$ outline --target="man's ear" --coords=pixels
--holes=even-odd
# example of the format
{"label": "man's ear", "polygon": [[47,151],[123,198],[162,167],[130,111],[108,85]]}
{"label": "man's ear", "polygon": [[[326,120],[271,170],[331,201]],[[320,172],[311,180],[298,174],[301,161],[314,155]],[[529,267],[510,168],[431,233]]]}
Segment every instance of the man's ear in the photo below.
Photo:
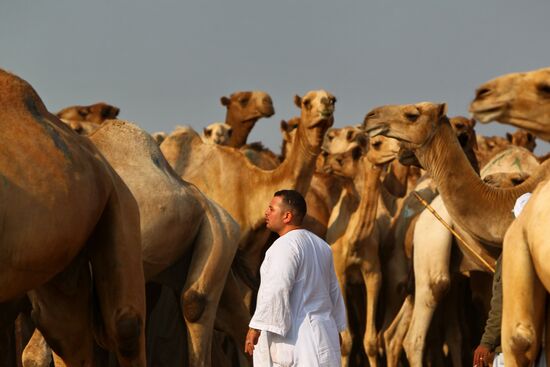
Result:
{"label": "man's ear", "polygon": [[283,222],[286,224],[288,224],[292,222],[293,220],[293,215],[291,211],[286,211],[283,218]]}

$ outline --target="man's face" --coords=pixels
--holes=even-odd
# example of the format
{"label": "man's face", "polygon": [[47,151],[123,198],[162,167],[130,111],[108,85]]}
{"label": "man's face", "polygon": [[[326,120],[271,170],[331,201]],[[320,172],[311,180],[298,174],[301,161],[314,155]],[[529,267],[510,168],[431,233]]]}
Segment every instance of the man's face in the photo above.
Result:
{"label": "man's face", "polygon": [[276,196],[272,198],[272,199],[268,207],[265,212],[266,226],[270,230],[278,233],[285,225],[285,219],[288,221],[289,212],[282,201],[282,197]]}

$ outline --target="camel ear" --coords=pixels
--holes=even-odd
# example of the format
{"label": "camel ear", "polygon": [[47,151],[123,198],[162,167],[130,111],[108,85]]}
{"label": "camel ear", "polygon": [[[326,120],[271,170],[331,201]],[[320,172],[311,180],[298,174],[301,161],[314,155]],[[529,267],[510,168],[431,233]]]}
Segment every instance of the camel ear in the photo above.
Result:
{"label": "camel ear", "polygon": [[511,134],[507,132],[506,135],[506,139],[509,140],[507,141],[511,143],[513,138],[512,134]]}
{"label": "camel ear", "polygon": [[355,136],[354,131],[350,130],[349,130],[346,135],[346,139],[350,142],[354,140]]}
{"label": "camel ear", "polygon": [[220,100],[222,105],[225,106],[229,106],[230,103],[230,99],[228,97],[224,96],[222,96]]}
{"label": "camel ear", "polygon": [[364,149],[366,148],[368,144],[368,140],[366,136],[363,134],[359,134],[356,139],[357,143]]}
{"label": "camel ear", "polygon": [[288,126],[289,128],[288,122],[284,120],[281,120],[280,127],[281,132],[287,132],[288,130]]}
{"label": "camel ear", "polygon": [[302,105],[302,98],[300,96],[296,95],[295,95],[294,99],[294,103],[297,107],[301,109]]}
{"label": "camel ear", "polygon": [[205,137],[210,137],[212,132],[212,130],[211,129],[207,127],[208,128],[204,128],[204,133]]}
{"label": "camel ear", "polygon": [[438,115],[440,118],[446,115],[447,113],[447,105],[446,103],[442,103],[438,105]]}

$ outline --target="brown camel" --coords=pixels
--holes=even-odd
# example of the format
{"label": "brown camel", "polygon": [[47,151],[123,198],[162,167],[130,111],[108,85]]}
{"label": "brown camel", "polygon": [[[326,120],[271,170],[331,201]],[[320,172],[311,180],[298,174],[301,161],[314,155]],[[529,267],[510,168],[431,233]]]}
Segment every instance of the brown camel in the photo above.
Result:
{"label": "brown camel", "polygon": [[[270,233],[265,227],[264,216],[264,208],[271,198],[274,192],[282,188],[293,188],[305,194],[309,187],[324,134],[333,122],[335,99],[330,93],[321,90],[308,92],[303,98],[295,96],[295,104],[301,108],[301,120],[290,156],[274,170],[268,171],[261,170],[250,163],[243,154],[233,148],[216,145],[204,144],[197,134],[175,131],[161,144],[160,148],[169,163],[183,179],[196,185],[203,193],[226,209],[240,225],[241,235],[237,260],[234,266],[239,280],[247,286],[242,288],[249,306],[252,299],[251,289],[257,285],[257,276],[265,245]],[[219,308],[231,317],[223,321],[232,329],[246,332],[247,327],[236,322],[237,311],[227,311],[235,302],[242,302],[241,295],[228,291],[228,296],[234,296],[234,302],[222,302]],[[244,339],[237,344],[244,344]]]}
{"label": "brown camel", "polygon": [[[358,198],[350,201],[347,194],[343,194],[333,213],[327,234],[327,239],[333,250],[335,269],[343,294],[346,294],[348,282],[361,283],[365,285],[366,293],[366,328],[363,340],[363,346],[371,366],[377,366],[377,336],[375,322],[376,310],[382,277],[378,252],[380,241],[380,233],[377,215],[380,197],[380,178],[382,171],[382,166],[395,158],[398,150],[397,142],[392,139],[377,137],[371,140],[368,155],[364,154],[366,147],[366,137],[358,140],[363,143],[348,144],[348,149],[342,144],[336,144],[335,149],[339,151],[333,154],[330,150],[326,164],[328,170],[353,179]],[[351,335],[347,330],[343,336],[344,345],[342,346],[345,365],[351,348]],[[355,128],[348,128],[338,132],[351,139]]]}
{"label": "brown camel", "polygon": [[475,151],[480,167],[484,167],[486,163],[494,157],[498,153],[508,149],[512,145],[523,147],[533,153],[536,144],[534,135],[524,130],[519,129],[512,134],[506,132],[506,138],[498,136],[494,136],[486,137],[488,136],[477,135],[476,149]]}
{"label": "brown camel", "polygon": [[514,219],[511,210],[517,198],[523,193],[532,191],[541,182],[545,180],[550,172],[550,163],[545,162],[527,181],[513,188],[501,189],[492,187],[482,182],[468,162],[456,139],[446,116],[446,105],[425,102],[414,105],[401,105],[385,106],[374,109],[366,117],[366,128],[373,135],[381,134],[400,140],[402,147],[413,151],[421,165],[430,173],[437,185],[439,191],[454,222],[481,243],[501,246],[505,231]]}
{"label": "brown camel", "polygon": [[550,68],[543,68],[534,71],[506,74],[483,84],[477,88],[475,98],[470,105],[470,111],[476,119],[483,123],[487,123],[491,121],[497,121],[524,129],[544,140],[550,141],[550,103],[548,103],[550,96]]}
{"label": "brown camel", "polygon": [[[102,345],[114,352],[122,366],[145,366],[144,335],[145,307],[144,280],[140,247],[139,213],[135,199],[120,178],[91,143],[70,131],[56,116],[49,113],[38,95],[28,83],[0,69],[0,128],[3,143],[0,147],[0,171],[3,184],[0,192],[3,209],[0,272],[0,303],[7,302],[28,292],[33,308],[33,319],[48,341],[69,366],[93,365],[93,337],[89,321],[92,313],[90,302],[96,302],[100,313],[97,335]],[[94,273],[93,282],[97,299],[88,293],[91,281],[88,269],[88,260]]]}
{"label": "brown camel", "polygon": [[240,91],[232,94],[228,97],[221,97],[221,104],[227,108],[225,123],[232,127],[233,132],[227,145],[232,147],[239,148],[245,145],[249,134],[255,124],[260,118],[271,117],[274,113],[273,103],[271,97],[267,93],[260,91]]}
{"label": "brown camel", "polygon": [[[181,180],[167,163],[154,139],[147,133],[131,123],[118,120],[108,120],[91,135],[90,139],[128,186],[136,199],[140,210],[144,272],[146,281],[165,284],[179,294],[182,314],[187,325],[188,335],[188,365],[193,366],[210,366],[212,336],[218,304],[238,244],[239,234],[238,225],[227,212],[202,194],[196,187]],[[186,258],[190,259],[189,266],[182,266],[181,261]],[[178,360],[178,351],[173,351],[172,359]],[[148,356],[154,363],[154,356]]]}
{"label": "brown camel", "polygon": [[56,116],[60,119],[68,121],[82,121],[91,122],[96,124],[100,124],[108,119],[113,119],[117,117],[120,111],[117,107],[101,102],[86,106],[80,106],[78,105],[65,108],[56,113]]}

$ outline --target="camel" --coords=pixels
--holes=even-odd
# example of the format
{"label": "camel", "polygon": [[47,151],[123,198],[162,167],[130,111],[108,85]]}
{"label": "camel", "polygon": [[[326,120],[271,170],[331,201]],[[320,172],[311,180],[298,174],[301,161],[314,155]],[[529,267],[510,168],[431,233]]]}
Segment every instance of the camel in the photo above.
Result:
{"label": "camel", "polygon": [[550,141],[550,104],[547,100],[550,96],[550,68],[547,67],[533,71],[507,74],[496,78],[483,84],[477,88],[475,97],[468,108],[475,118],[482,123],[487,123],[491,121],[498,121],[502,123],[512,125],[530,132],[546,141]]}
{"label": "camel", "polygon": [[[36,325],[68,366],[92,365],[94,336],[89,322],[92,312],[90,305],[92,301],[96,303],[99,317],[96,331],[97,337],[103,346],[114,352],[121,366],[145,366],[144,334],[145,308],[144,279],[140,246],[139,213],[136,201],[124,183],[91,143],[70,131],[55,115],[49,113],[37,93],[26,81],[0,69],[0,124],[3,143],[0,148],[0,170],[3,183],[0,193],[4,210],[3,214],[0,283],[0,303],[7,303],[27,293],[32,304],[32,315]],[[92,281],[95,292],[94,298],[88,293]],[[88,261],[95,275],[90,279]]]}
{"label": "camel", "polygon": [[202,138],[203,142],[211,144],[227,145],[231,139],[232,133],[232,127],[225,123],[220,122],[216,122],[211,124],[204,128]]}
{"label": "camel", "polygon": [[117,117],[120,111],[117,107],[102,102],[86,106],[70,106],[59,111],[56,115],[74,131],[82,135],[89,135],[98,128],[101,123],[108,119],[113,119]]}
{"label": "camel", "polygon": [[271,97],[267,93],[260,91],[240,91],[232,94],[228,97],[224,96],[220,98],[221,104],[227,108],[225,123],[231,126],[233,132],[227,145],[232,147],[239,148],[245,145],[249,134],[255,124],[260,118],[271,117],[274,113],[273,103]]}
{"label": "camel", "polygon": [[94,123],[99,125],[108,119],[113,119],[117,117],[120,111],[120,109],[114,106],[101,102],[85,106],[78,105],[67,107],[56,113],[56,116],[60,119],[68,121],[84,121]]}
{"label": "camel", "polygon": [[[237,248],[239,233],[238,225],[225,210],[210,200],[194,186],[182,180],[174,172],[163,157],[159,147],[151,136],[130,122],[119,120],[107,120],[89,138],[95,145],[128,186],[137,201],[140,211],[144,273],[146,281],[165,284],[179,293],[182,314],[188,328],[188,362],[190,366],[210,366],[212,336],[218,303]],[[187,270],[180,264],[182,257],[191,259]]]}
{"label": "camel", "polygon": [[524,182],[516,187],[504,189],[494,188],[482,182],[468,162],[456,139],[446,116],[446,105],[426,102],[413,105],[390,105],[373,109],[365,118],[366,129],[373,135],[381,134],[400,140],[402,148],[411,150],[436,183],[439,191],[454,222],[479,242],[500,247],[506,230],[514,218],[510,210],[519,196],[526,192],[530,192],[541,182],[547,179],[550,169],[550,162],[545,162]]}
{"label": "camel", "polygon": [[[403,346],[411,366],[421,366],[425,340],[432,316],[438,304],[450,287],[451,277],[451,249],[453,242],[453,236],[429,211],[423,210],[415,224],[413,254],[415,289],[414,304],[409,326],[403,342]],[[522,182],[538,168],[539,164],[533,154],[520,147],[511,147],[506,151],[495,156],[485,167],[481,175],[484,181],[496,187],[512,187]],[[469,262],[460,267],[462,272],[474,270],[481,271],[488,270],[466,250],[462,249]],[[442,199],[439,195],[430,204],[449,225],[453,223]],[[471,240],[467,241],[492,265],[499,253],[485,248]],[[451,353],[454,366],[462,366],[460,345],[452,345]],[[455,228],[459,233],[461,228]],[[449,319],[454,315],[448,314]]]}
{"label": "camel", "polygon": [[[332,124],[336,99],[329,93],[323,90],[309,92],[303,97],[295,96],[295,103],[301,110],[301,122],[297,130],[290,156],[274,170],[264,171],[254,166],[238,151],[230,147],[216,145],[204,144],[198,135],[191,132],[176,131],[166,138],[160,147],[168,162],[183,179],[196,185],[204,194],[227,210],[240,226],[241,233],[237,258],[234,263],[241,289],[245,294],[246,304],[250,307],[252,299],[252,289],[258,285],[257,276],[265,245],[270,233],[265,227],[263,210],[276,190],[284,188],[293,188],[304,194],[308,190],[322,142],[323,135]],[[236,311],[225,311],[231,317],[225,320],[232,330],[238,330],[246,336],[247,326],[236,323]],[[222,310],[232,306],[232,302],[225,302],[220,305]],[[240,295],[227,292],[235,297],[235,302],[241,302]],[[245,339],[237,341],[240,347]]]}
{"label": "camel", "polygon": [[[384,287],[386,294],[384,298],[386,311],[384,316],[383,337],[385,346],[386,358],[388,366],[397,366],[401,352],[404,338],[412,315],[413,303],[412,297],[406,297],[402,294],[408,281],[410,264],[413,251],[412,239],[417,220],[424,208],[411,192],[405,199],[401,211],[394,221],[388,237],[384,241],[391,247],[384,250],[388,259],[384,269],[384,274],[392,274],[384,279]],[[449,119],[455,136],[472,167],[478,170],[478,164],[474,151],[476,147],[475,133],[474,128],[476,121],[460,116]],[[428,175],[424,175],[413,188],[415,192],[419,194],[425,201],[430,202],[437,195],[435,185]],[[399,159],[408,164],[418,164],[416,157],[407,155],[401,150]]]}
{"label": "camel", "polygon": [[477,135],[475,154],[479,162],[480,167],[482,167],[498,153],[503,151],[509,148],[510,144],[523,147],[533,153],[536,143],[534,135],[524,130],[519,129],[512,134],[506,132],[506,138],[495,136],[486,137],[488,136]]}
{"label": "camel", "polygon": [[[363,340],[363,346],[369,360],[369,365],[377,366],[377,336],[375,322],[376,310],[382,275],[378,253],[380,238],[377,220],[377,212],[380,193],[380,178],[383,165],[394,159],[398,150],[396,142],[390,139],[373,138],[370,142],[369,154],[365,154],[366,138],[360,139],[358,143],[351,144],[351,149],[349,142],[355,132],[354,128],[345,128],[333,134],[329,144],[333,143],[336,133],[343,133],[348,144],[335,144],[336,154],[331,151],[327,158],[326,166],[333,172],[352,178],[359,197],[359,203],[350,203],[345,192],[342,196],[331,216],[331,221],[327,234],[327,240],[331,245],[333,252],[335,268],[342,292],[345,296],[348,281],[364,283],[366,290],[366,329]],[[349,330],[344,332],[342,349],[344,357],[343,364],[347,365],[347,358],[351,349],[351,337]]]}
{"label": "camel", "polygon": [[[519,216],[510,226],[504,238],[502,271],[503,299],[502,333],[501,335],[502,347],[507,366],[532,366],[536,360],[544,328],[547,336],[550,327],[548,309],[546,303],[547,293],[550,289],[550,279],[548,266],[546,262],[549,251],[549,246],[547,226],[550,219],[550,211],[548,205],[550,197],[550,181],[546,181],[535,190]],[[546,360],[550,357],[550,340],[546,338],[545,348]]]}

